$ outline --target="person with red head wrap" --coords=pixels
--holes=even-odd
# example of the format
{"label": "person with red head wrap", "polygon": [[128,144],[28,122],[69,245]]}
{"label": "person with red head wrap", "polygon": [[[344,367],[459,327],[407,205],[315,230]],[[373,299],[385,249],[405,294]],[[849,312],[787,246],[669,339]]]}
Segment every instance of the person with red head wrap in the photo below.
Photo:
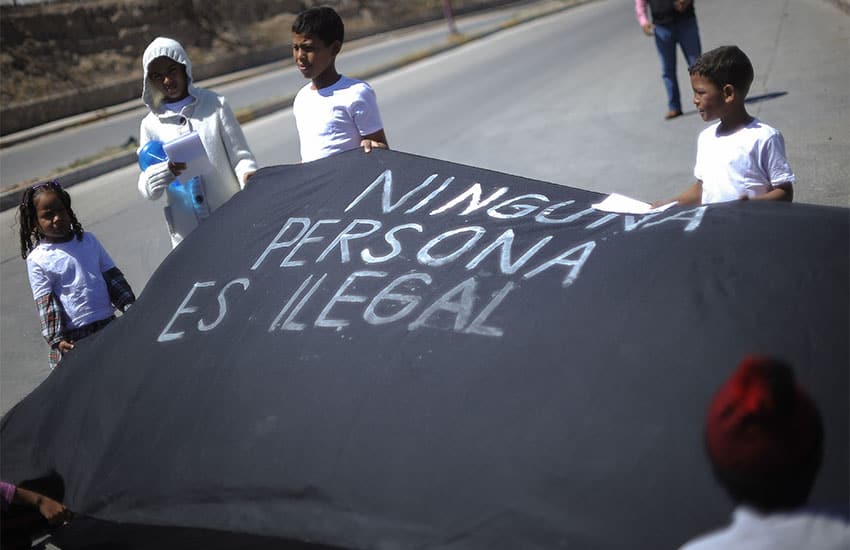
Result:
{"label": "person with red head wrap", "polygon": [[797,383],[792,368],[783,361],[767,357],[747,356],[714,396],[708,409],[704,434],[706,451],[717,479],[736,504],[731,526],[698,538],[683,546],[681,550],[768,550],[801,549],[846,550],[850,547],[850,524],[847,519],[817,514],[803,509],[815,480],[822,461],[824,433],[820,414],[815,403]]}

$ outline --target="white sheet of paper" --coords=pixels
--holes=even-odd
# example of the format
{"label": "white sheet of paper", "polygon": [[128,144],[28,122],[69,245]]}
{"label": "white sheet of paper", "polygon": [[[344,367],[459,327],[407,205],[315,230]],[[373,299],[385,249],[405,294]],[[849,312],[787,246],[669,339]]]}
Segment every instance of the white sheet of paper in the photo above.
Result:
{"label": "white sheet of paper", "polygon": [[185,183],[193,177],[205,174],[213,169],[213,165],[209,159],[197,132],[192,132],[172,141],[164,144],[164,149],[170,161],[175,162],[183,162],[187,164],[186,168],[177,178],[181,183]]}
{"label": "white sheet of paper", "polygon": [[671,202],[655,208],[651,208],[651,204],[616,193],[612,193],[599,203],[592,204],[592,207],[598,210],[612,213],[631,214],[648,214],[662,212],[676,205],[676,201]]}

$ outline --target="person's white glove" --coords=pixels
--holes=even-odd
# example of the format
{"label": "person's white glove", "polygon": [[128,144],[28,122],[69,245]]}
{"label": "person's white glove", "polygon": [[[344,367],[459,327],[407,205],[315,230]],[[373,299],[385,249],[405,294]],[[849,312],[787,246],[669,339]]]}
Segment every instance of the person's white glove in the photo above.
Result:
{"label": "person's white glove", "polygon": [[149,166],[144,172],[146,179],[146,188],[149,198],[154,200],[160,197],[168,185],[175,179],[175,175],[171,172],[168,161]]}

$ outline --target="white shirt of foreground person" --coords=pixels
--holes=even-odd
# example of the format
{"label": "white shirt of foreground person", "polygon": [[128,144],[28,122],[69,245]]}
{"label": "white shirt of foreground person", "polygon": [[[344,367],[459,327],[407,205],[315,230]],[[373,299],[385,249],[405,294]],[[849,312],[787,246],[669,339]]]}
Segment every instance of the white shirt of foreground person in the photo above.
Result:
{"label": "white shirt of foreground person", "polygon": [[749,124],[731,134],[718,135],[720,121],[703,130],[699,135],[694,175],[697,180],[702,181],[702,204],[709,204],[739,200],[743,194],[751,198],[763,195],[772,190],[774,185],[795,183],[796,179],[787,161],[783,136],[780,132],[754,117]]}
{"label": "white shirt of foreground person", "polygon": [[370,135],[382,129],[383,125],[379,111],[375,91],[365,82],[341,75],[338,81],[330,86],[318,90],[312,89],[312,83],[308,83],[297,93],[293,106],[300,143],[302,162],[308,162],[327,157],[331,155],[360,147],[362,136]]}
{"label": "white shirt of foreground person", "polygon": [[682,546],[679,550],[850,550],[850,524],[837,518],[802,511],[783,513],[761,514],[752,508],[740,506],[734,510],[732,523],[726,528],[701,536]]}

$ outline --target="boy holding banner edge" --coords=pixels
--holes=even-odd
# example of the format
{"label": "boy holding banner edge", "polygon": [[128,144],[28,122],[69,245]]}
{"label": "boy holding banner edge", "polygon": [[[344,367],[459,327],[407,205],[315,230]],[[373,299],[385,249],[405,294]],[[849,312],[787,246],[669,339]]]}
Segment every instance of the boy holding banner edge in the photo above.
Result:
{"label": "boy holding banner edge", "polygon": [[292,25],[292,44],[294,61],[303,76],[311,81],[298,92],[293,103],[293,111],[299,136],[302,163],[317,160],[333,154],[361,147],[368,153],[373,148],[388,148],[387,140],[378,108],[374,90],[365,82],[347,77],[338,73],[335,67],[335,60],[341,49],[344,37],[344,25],[338,14],[331,7],[314,7],[300,13]]}

